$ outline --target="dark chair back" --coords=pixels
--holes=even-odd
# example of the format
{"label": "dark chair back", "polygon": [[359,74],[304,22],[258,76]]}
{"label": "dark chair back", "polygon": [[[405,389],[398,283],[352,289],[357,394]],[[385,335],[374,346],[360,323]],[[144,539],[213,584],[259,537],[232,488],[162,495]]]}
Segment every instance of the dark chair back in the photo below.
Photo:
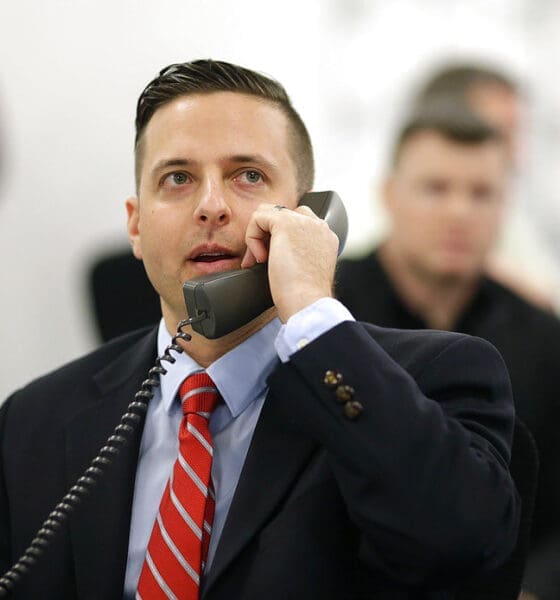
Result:
{"label": "dark chair back", "polygon": [[158,323],[161,317],[161,309],[158,296],[148,279],[142,262],[134,258],[129,247],[95,259],[88,272],[88,283],[91,293],[95,323],[102,341],[107,341],[117,336],[141,327]]}

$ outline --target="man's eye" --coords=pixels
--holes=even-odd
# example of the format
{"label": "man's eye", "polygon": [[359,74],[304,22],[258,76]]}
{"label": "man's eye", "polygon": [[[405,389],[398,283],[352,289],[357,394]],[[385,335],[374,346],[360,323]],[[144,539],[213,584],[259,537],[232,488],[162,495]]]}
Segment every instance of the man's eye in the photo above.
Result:
{"label": "man's eye", "polygon": [[423,188],[425,192],[433,196],[440,196],[447,191],[447,186],[444,181],[434,180],[428,180],[424,182]]}
{"label": "man's eye", "polygon": [[247,170],[249,171],[245,171],[242,175],[246,180],[248,182],[253,184],[258,183],[262,181],[262,176],[260,172],[253,170]]}
{"label": "man's eye", "polygon": [[471,191],[471,195],[474,200],[481,203],[489,203],[498,197],[498,194],[489,186],[483,185],[473,186],[473,188]]}
{"label": "man's eye", "polygon": [[164,188],[173,188],[187,184],[191,181],[190,176],[183,172],[173,172],[165,175],[162,178],[159,185]]}
{"label": "man's eye", "polygon": [[175,173],[172,173],[170,177],[171,177],[172,182],[176,185],[182,185],[186,183],[187,183],[188,179],[186,174],[179,172]]}

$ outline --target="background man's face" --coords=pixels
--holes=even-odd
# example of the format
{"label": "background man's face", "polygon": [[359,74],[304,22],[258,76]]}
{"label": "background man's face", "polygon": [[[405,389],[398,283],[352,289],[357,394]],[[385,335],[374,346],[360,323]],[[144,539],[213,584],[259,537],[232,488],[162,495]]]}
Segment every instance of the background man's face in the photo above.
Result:
{"label": "background man's face", "polygon": [[390,238],[393,247],[412,269],[425,277],[470,279],[478,274],[490,249],[496,238],[502,217],[507,174],[507,160],[500,144],[490,141],[474,145],[461,144],[450,141],[435,131],[423,131],[412,136],[404,145],[386,189],[386,202],[393,228]]}
{"label": "background man's face", "polygon": [[129,234],[136,257],[143,260],[150,280],[162,298],[163,313],[176,321],[184,317],[185,311],[182,294],[182,283],[189,279],[210,273],[238,268],[246,248],[244,238],[247,225],[254,210],[261,203],[283,204],[294,208],[297,202],[296,170],[288,148],[288,121],[284,114],[272,104],[255,97],[229,92],[213,93],[180,97],[158,109],[146,127],[138,197],[127,200]]}

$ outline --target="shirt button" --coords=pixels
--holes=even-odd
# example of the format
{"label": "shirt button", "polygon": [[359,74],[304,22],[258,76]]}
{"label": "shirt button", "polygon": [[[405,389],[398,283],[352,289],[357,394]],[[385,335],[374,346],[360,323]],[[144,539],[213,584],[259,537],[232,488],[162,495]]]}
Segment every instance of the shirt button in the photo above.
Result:
{"label": "shirt button", "polygon": [[363,411],[363,407],[361,403],[357,401],[350,401],[345,404],[344,408],[344,412],[347,418],[353,420],[357,418]]}
{"label": "shirt button", "polygon": [[354,388],[348,385],[339,385],[336,390],[335,394],[338,401],[342,402],[346,402],[351,401],[353,397],[355,392]]}
{"label": "shirt button", "polygon": [[325,373],[323,381],[326,386],[333,388],[342,383],[343,379],[342,374],[333,370],[329,370]]}

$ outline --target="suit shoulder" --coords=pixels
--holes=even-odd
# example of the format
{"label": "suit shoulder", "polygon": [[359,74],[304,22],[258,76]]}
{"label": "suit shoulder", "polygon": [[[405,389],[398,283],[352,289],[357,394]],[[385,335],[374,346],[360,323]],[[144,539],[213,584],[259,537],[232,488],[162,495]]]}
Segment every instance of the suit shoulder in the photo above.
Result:
{"label": "suit shoulder", "polygon": [[366,330],[384,349],[392,358],[412,374],[414,367],[420,367],[452,347],[457,348],[457,352],[469,355],[481,352],[488,356],[493,354],[499,357],[500,362],[503,362],[500,354],[493,344],[481,338],[462,333],[425,329],[416,330],[389,328],[380,327],[365,322],[361,324]]}
{"label": "suit shoulder", "polygon": [[429,329],[407,329],[387,327],[382,327],[366,322],[361,322],[361,324],[368,332],[373,337],[382,345],[389,348],[396,347],[426,345],[433,347],[444,346],[461,339],[472,337],[467,334],[448,331]]}

